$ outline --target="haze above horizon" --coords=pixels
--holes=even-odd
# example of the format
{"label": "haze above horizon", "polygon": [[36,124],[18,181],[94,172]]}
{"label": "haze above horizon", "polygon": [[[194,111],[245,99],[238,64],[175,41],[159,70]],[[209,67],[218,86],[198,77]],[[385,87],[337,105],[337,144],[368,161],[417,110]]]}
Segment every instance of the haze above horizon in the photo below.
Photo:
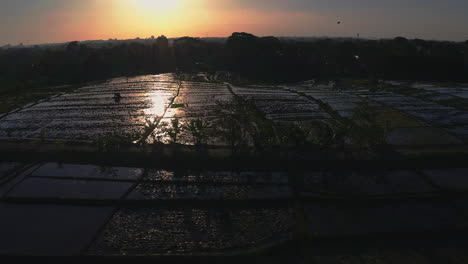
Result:
{"label": "haze above horizon", "polygon": [[28,44],[51,43],[116,38],[121,39],[142,38],[164,34],[170,37],[192,36],[197,37],[227,37],[233,32],[247,32],[262,36],[268,35],[281,36],[308,36],[353,37],[359,35],[364,38],[390,38],[398,36],[428,39],[462,41],[468,39],[468,0],[359,0],[355,1],[341,0],[258,0],[254,1],[242,0],[84,0],[78,1],[56,0],[0,0],[0,45],[21,43]]}

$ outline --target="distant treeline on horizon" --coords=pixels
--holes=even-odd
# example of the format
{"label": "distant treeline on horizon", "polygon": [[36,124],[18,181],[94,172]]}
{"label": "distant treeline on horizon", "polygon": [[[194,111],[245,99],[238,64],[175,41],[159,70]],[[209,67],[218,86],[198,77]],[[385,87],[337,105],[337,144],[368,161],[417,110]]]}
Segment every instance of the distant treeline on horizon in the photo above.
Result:
{"label": "distant treeline on horizon", "polygon": [[[26,44],[22,43],[16,44],[7,44],[0,46],[0,49],[18,48],[49,47],[58,47],[66,45],[72,42],[77,42],[92,47],[109,46],[109,44],[115,45],[120,44],[136,42],[139,43],[148,43],[156,41],[155,35],[147,38],[135,37],[137,38],[123,39],[113,38],[105,39],[85,40],[77,41],[55,42],[46,43]],[[364,40],[375,41],[388,41],[396,38],[379,38],[355,37],[344,36],[340,37],[320,36],[255,36],[259,38],[266,37],[274,37],[282,41],[295,41],[312,42],[320,40],[349,41],[360,41]],[[229,37],[197,37],[186,36],[182,37],[167,37],[170,45],[177,39],[187,38],[191,38],[209,42],[226,42]],[[429,42],[463,43],[464,41],[445,40],[429,39],[420,39],[416,38],[412,39],[404,37],[397,37],[400,38],[405,38],[409,40],[421,40]]]}
{"label": "distant treeline on horizon", "polygon": [[430,41],[418,39],[409,40],[403,37],[375,40],[352,38],[295,38],[259,37],[246,33],[235,33],[227,38],[196,38],[186,37],[170,40],[163,36],[144,39],[73,42],[62,44],[6,47],[0,48],[0,81],[3,89],[77,83],[120,76],[129,76],[141,74],[153,74],[178,71],[187,72],[201,72],[232,71],[253,80],[273,82],[291,82],[312,79],[335,79],[348,78],[389,79],[423,81],[468,81],[468,42]]}

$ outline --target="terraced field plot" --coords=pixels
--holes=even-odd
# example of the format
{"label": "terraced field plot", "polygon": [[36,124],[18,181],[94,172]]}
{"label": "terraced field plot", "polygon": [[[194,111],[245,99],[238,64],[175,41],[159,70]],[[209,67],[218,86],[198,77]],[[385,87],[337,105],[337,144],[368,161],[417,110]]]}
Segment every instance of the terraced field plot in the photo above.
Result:
{"label": "terraced field plot", "polygon": [[[147,77],[142,77],[136,82],[126,82],[122,83],[117,80],[112,80],[103,84],[80,88],[73,93],[65,94],[9,114],[0,120],[0,137],[25,138],[67,139],[80,140],[90,140],[110,134],[141,134],[144,128],[145,120],[155,118],[163,115],[177,93],[179,85],[170,75],[159,76],[160,81],[145,81]],[[122,99],[114,98],[117,93],[121,95]]]}
{"label": "terraced field plot", "polygon": [[[375,94],[360,94],[363,96],[386,105],[424,121],[433,126],[442,128],[446,131],[460,137],[466,137],[466,131],[462,130],[468,123],[468,113],[455,109],[455,108],[442,105],[432,102],[391,93],[377,93]],[[449,136],[442,132],[437,133],[434,128],[430,128],[434,131],[434,135],[439,134],[441,138],[443,137],[447,138],[447,143],[451,142],[455,143],[458,141],[454,138],[449,140]],[[425,133],[421,130],[422,133]]]}
{"label": "terraced field plot", "polygon": [[[117,135],[131,138],[135,141],[151,143],[157,142],[166,143],[174,142],[185,145],[202,144],[228,146],[233,144],[235,131],[241,131],[243,144],[253,146],[258,137],[269,137],[269,144],[283,144],[284,130],[307,130],[304,137],[314,142],[321,141],[310,138],[316,135],[309,133],[318,127],[323,130],[319,133],[333,135],[337,125],[350,121],[359,123],[356,113],[369,113],[385,134],[383,140],[392,145],[460,145],[468,139],[468,112],[458,105],[450,105],[454,97],[462,99],[463,88],[435,88],[431,86],[422,86],[425,90],[416,95],[406,95],[396,88],[388,88],[375,91],[358,87],[344,91],[336,90],[331,86],[304,84],[273,86],[261,86],[247,85],[243,87],[229,84],[201,82],[178,82],[172,74],[164,74],[125,78],[116,78],[102,84],[80,88],[74,92],[53,97],[48,100],[29,105],[0,118],[0,138],[40,139],[64,139],[93,141],[100,138]],[[249,108],[251,104],[255,109]]]}
{"label": "terraced field plot", "polygon": [[[237,252],[276,244],[294,239],[294,234],[300,232],[314,234],[314,238],[331,238],[338,236],[370,235],[393,232],[417,232],[461,228],[466,228],[465,216],[468,211],[468,202],[449,194],[467,190],[468,183],[463,176],[468,172],[466,168],[411,170],[360,170],[342,171],[337,169],[309,170],[298,173],[269,170],[194,170],[116,167],[75,164],[45,163],[36,165],[26,172],[7,189],[0,189],[0,206],[3,216],[0,220],[0,253],[21,254],[106,255],[128,256],[151,255],[188,255]],[[440,197],[445,194],[452,198],[435,201],[432,197]]]}
{"label": "terraced field plot", "polygon": [[430,84],[420,84],[416,83],[409,86],[420,89],[424,89],[424,90],[436,92],[444,94],[448,94],[457,97],[468,99],[468,85],[465,84],[464,86],[454,87],[441,86]]}
{"label": "terraced field plot", "polygon": [[242,209],[223,209],[213,210],[201,208],[180,209],[166,208],[157,208],[123,209],[117,212],[106,227],[102,235],[90,251],[94,254],[125,254],[130,255],[147,254],[195,254],[227,252],[235,250],[244,250],[250,247],[257,247],[278,240],[287,238],[293,227],[293,216],[289,208],[273,207],[274,208]]}
{"label": "terraced field plot", "polygon": [[317,89],[316,87],[298,86],[288,86],[287,89],[292,90],[311,98],[319,100],[329,106],[338,114],[342,117],[352,118],[358,109],[361,111],[369,111],[368,109],[360,107],[362,103],[367,102],[375,115],[375,121],[381,124],[387,131],[387,143],[395,145],[416,145],[461,144],[468,134],[466,128],[468,113],[464,111],[426,99],[418,98],[400,94],[390,89],[383,91],[370,91],[364,88],[360,89],[359,88],[347,91],[339,91],[331,89]]}
{"label": "terraced field plot", "polygon": [[[372,100],[376,101],[419,119],[434,127],[442,128],[445,131],[463,141],[468,140],[468,111],[465,110],[468,105],[465,97],[468,89],[461,86],[456,88],[443,87],[427,84],[406,84],[398,82],[391,82],[394,86],[384,91],[371,93],[367,92],[362,93],[358,92],[357,94]],[[416,90],[409,90],[404,87],[416,88]],[[455,138],[447,141],[455,142]],[[410,92],[411,95],[403,94]],[[448,138],[445,134],[443,137]]]}
{"label": "terraced field plot", "polygon": [[[206,127],[217,121],[224,113],[220,110],[224,103],[232,101],[233,97],[226,85],[209,83],[183,82],[177,82],[171,74],[163,75],[113,79],[103,84],[80,88],[72,93],[59,95],[43,102],[32,104],[3,116],[0,120],[0,138],[42,139],[94,140],[98,138],[116,135],[121,136],[131,136],[152,143],[157,134],[163,133],[159,141],[167,144],[170,140],[167,132],[161,131],[162,125],[170,125],[173,120],[178,120],[181,127],[193,120],[202,120]],[[182,129],[178,137],[177,143],[184,144],[193,144],[193,139],[188,130]],[[207,142],[213,145],[224,143],[214,137]],[[148,129],[148,125],[155,126]],[[115,95],[120,94],[120,99]]]}
{"label": "terraced field plot", "polygon": [[[153,141],[150,136],[148,142],[154,141],[154,136],[162,136],[159,140],[164,143],[170,142],[170,137],[160,128],[166,125],[171,126],[172,120],[178,120],[180,126],[183,127],[188,125],[193,121],[197,120],[202,122],[200,129],[205,129],[207,134],[207,143],[211,145],[223,145],[227,144],[220,139],[212,136],[208,130],[214,129],[215,124],[218,123],[223,116],[223,105],[232,102],[234,97],[230,92],[226,85],[213,83],[182,82],[177,95],[174,99],[173,104],[169,107],[159,123],[159,128],[156,128],[152,135]],[[193,136],[188,129],[181,129],[177,143],[189,145],[194,144],[194,140]]]}
{"label": "terraced field plot", "polygon": [[[175,163],[165,164],[131,161],[133,165],[102,166],[81,164],[72,157],[70,163],[46,163],[0,162],[0,254],[39,254],[141,256],[163,255],[180,256],[231,254],[291,242],[294,247],[300,241],[335,244],[337,238],[348,237],[351,244],[368,236],[372,248],[377,236],[389,234],[403,241],[415,234],[467,230],[468,201],[466,197],[468,170],[464,164],[448,168],[438,163],[414,168],[395,160],[388,169],[372,167],[347,169],[313,162],[304,169],[290,166],[258,165],[246,170],[242,159],[234,171],[227,163],[214,164],[202,163],[207,169],[174,156]],[[330,86],[295,84],[273,86],[236,85],[204,82],[178,82],[171,74],[114,79],[99,85],[89,86],[36,103],[0,117],[0,136],[4,138],[93,140],[100,137],[116,134],[131,134],[141,141],[167,143],[175,141],[172,135],[174,120],[179,127],[176,143],[190,145],[197,143],[197,133],[203,134],[203,144],[228,146],[232,143],[222,133],[245,131],[248,145],[255,146],[254,134],[270,136],[260,130],[268,128],[276,141],[281,128],[310,130],[323,124],[335,133],[340,125],[360,124],[359,114],[369,116],[380,127],[385,128],[385,139],[390,145],[419,146],[463,146],[467,139],[466,111],[458,105],[449,104],[456,95],[424,90],[410,95],[399,84],[375,91],[362,87],[346,90],[337,90]],[[166,168],[153,168],[160,165]]]}
{"label": "terraced field plot", "polygon": [[264,115],[269,120],[281,122],[281,121],[304,122],[318,120],[330,119],[332,117],[315,102],[297,94],[284,90],[278,87],[240,87],[232,86],[232,90],[236,95],[253,101],[257,107]]}
{"label": "terraced field plot", "polygon": [[354,111],[358,106],[359,103],[363,101],[362,99],[354,95],[347,93],[334,91],[329,88],[321,88],[315,87],[311,89],[311,88],[304,86],[286,86],[285,88],[289,90],[295,91],[312,99],[313,100],[317,100],[329,106],[342,117],[351,117]]}

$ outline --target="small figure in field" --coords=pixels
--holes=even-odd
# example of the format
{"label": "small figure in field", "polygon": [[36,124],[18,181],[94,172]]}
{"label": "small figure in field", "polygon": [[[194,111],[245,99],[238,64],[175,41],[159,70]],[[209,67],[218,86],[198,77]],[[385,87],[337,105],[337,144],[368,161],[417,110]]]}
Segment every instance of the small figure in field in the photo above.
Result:
{"label": "small figure in field", "polygon": [[120,93],[115,93],[113,98],[117,104],[118,103],[119,103],[123,97],[122,97]]}

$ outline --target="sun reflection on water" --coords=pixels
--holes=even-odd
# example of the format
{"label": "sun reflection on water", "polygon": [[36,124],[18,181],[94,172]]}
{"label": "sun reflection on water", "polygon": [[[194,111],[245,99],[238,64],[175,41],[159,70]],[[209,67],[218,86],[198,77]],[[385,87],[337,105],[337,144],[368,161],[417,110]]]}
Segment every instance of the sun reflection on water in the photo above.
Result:
{"label": "sun reflection on water", "polygon": [[164,94],[156,93],[157,94],[152,93],[154,94],[147,94],[149,99],[151,102],[151,107],[144,110],[146,116],[161,117],[163,116],[166,110],[167,100],[168,102],[168,96]]}

